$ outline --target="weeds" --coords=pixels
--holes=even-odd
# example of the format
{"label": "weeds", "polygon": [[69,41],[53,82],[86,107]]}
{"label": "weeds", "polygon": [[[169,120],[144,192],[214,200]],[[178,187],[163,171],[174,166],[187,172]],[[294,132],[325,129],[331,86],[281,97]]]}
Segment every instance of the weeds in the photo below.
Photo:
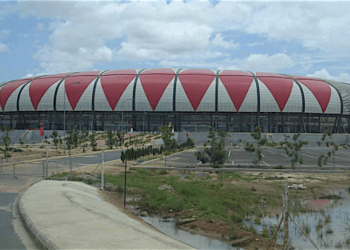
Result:
{"label": "weeds", "polygon": [[254,223],[258,225],[261,225],[261,218],[260,217],[256,217],[254,220]]}
{"label": "weeds", "polygon": [[[187,179],[184,181],[178,177],[170,176],[172,177],[165,176],[159,171],[149,171],[140,169],[136,169],[134,173],[128,175],[128,186],[142,189],[144,192],[143,198],[140,202],[141,206],[148,207],[156,212],[167,211],[171,209],[176,213],[188,209],[192,209],[198,218],[205,218],[217,219],[229,222],[233,221],[237,223],[242,222],[246,215],[259,215],[263,213],[257,207],[264,205],[271,205],[278,204],[279,198],[265,194],[257,194],[251,190],[240,186],[230,185],[226,185],[221,181],[214,181],[210,182],[198,180]],[[118,186],[123,185],[124,181],[124,173],[117,175],[105,175],[105,182]],[[172,192],[160,191],[156,188],[164,184],[171,185],[174,191]],[[234,173],[220,175],[222,180],[231,175],[237,178],[247,178]]]}
{"label": "weeds", "polygon": [[262,236],[267,238],[271,237],[269,235],[269,231],[267,227],[265,226],[264,225],[262,232]]}
{"label": "weeds", "polygon": [[249,175],[246,177],[243,176],[237,173],[220,173],[219,176],[219,180],[222,181],[226,180],[226,179],[230,178],[238,180],[251,181],[260,179],[261,178],[255,175]]}
{"label": "weeds", "polygon": [[332,234],[333,232],[333,230],[329,227],[326,231],[327,234]]}

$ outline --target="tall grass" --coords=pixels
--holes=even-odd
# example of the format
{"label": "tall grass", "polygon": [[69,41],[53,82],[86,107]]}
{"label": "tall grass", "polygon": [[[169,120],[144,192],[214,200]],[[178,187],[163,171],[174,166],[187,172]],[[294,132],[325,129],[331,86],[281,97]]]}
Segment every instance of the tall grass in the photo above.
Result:
{"label": "tall grass", "polygon": [[[150,171],[138,169],[136,173],[128,174],[127,179],[127,186],[139,188],[145,191],[140,205],[146,206],[156,211],[172,209],[176,213],[188,209],[193,209],[192,211],[197,214],[197,218],[204,218],[217,219],[227,221],[242,222],[245,215],[254,215],[263,213],[259,207],[261,205],[276,205],[278,202],[278,197],[273,197],[266,194],[257,194],[251,190],[240,186],[230,185],[226,185],[221,181],[230,175],[227,174],[221,175],[218,181],[208,181],[188,180],[184,181],[177,177],[167,177],[159,171]],[[105,181],[119,186],[124,184],[124,173],[117,175],[105,175]],[[158,187],[164,184],[172,185],[174,191],[165,190],[159,191]]]}

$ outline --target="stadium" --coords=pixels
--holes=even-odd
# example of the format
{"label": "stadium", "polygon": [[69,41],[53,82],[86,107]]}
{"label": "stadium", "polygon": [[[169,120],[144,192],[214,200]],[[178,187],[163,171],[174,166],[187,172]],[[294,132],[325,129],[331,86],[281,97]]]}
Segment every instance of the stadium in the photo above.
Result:
{"label": "stadium", "polygon": [[26,129],[37,128],[41,121],[47,130],[58,130],[69,129],[76,125],[81,129],[85,127],[89,130],[105,130],[109,128],[113,130],[157,131],[160,126],[171,123],[175,131],[206,132],[211,125],[214,129],[222,129],[231,132],[251,132],[257,124],[267,133],[319,133],[321,126],[328,126],[335,133],[350,133],[350,86],[346,83],[329,80],[283,74],[238,71],[232,70],[182,69],[160,68],[162,69],[123,69],[115,70],[66,73],[33,77],[0,83],[0,106],[1,126],[7,126],[16,129]]}

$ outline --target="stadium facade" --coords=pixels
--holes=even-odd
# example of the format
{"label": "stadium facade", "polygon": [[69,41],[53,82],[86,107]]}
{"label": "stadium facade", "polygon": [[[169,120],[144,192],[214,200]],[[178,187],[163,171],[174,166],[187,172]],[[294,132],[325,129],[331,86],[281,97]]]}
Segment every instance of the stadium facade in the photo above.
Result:
{"label": "stadium facade", "polygon": [[8,126],[14,129],[24,129],[37,128],[39,123],[43,121],[45,129],[61,131],[64,127],[64,112],[66,117],[66,130],[77,124],[79,129],[85,127],[90,130],[118,130],[131,128],[135,131],[158,131],[159,127],[170,122],[176,131],[208,131],[208,126],[233,132],[251,132],[257,124],[263,128],[263,132],[278,133],[318,133],[323,125],[330,127],[334,133],[350,133],[350,85],[342,82],[298,76],[269,73],[256,73],[232,70],[178,69],[162,68],[160,69],[125,69],[106,71],[74,72],[20,79],[0,84],[0,108],[1,126]]}

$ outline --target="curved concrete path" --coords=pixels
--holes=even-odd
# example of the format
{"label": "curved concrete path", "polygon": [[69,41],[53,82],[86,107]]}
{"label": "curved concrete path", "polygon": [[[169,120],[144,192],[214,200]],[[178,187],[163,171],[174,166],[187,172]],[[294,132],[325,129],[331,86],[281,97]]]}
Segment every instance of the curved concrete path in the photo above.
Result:
{"label": "curved concrete path", "polygon": [[30,187],[21,197],[19,203],[20,212],[27,228],[36,240],[42,247],[52,249],[193,249],[187,245],[165,235],[160,232],[129,217],[114,206],[103,199],[99,193],[98,189],[79,182],[49,181],[44,180]]}

